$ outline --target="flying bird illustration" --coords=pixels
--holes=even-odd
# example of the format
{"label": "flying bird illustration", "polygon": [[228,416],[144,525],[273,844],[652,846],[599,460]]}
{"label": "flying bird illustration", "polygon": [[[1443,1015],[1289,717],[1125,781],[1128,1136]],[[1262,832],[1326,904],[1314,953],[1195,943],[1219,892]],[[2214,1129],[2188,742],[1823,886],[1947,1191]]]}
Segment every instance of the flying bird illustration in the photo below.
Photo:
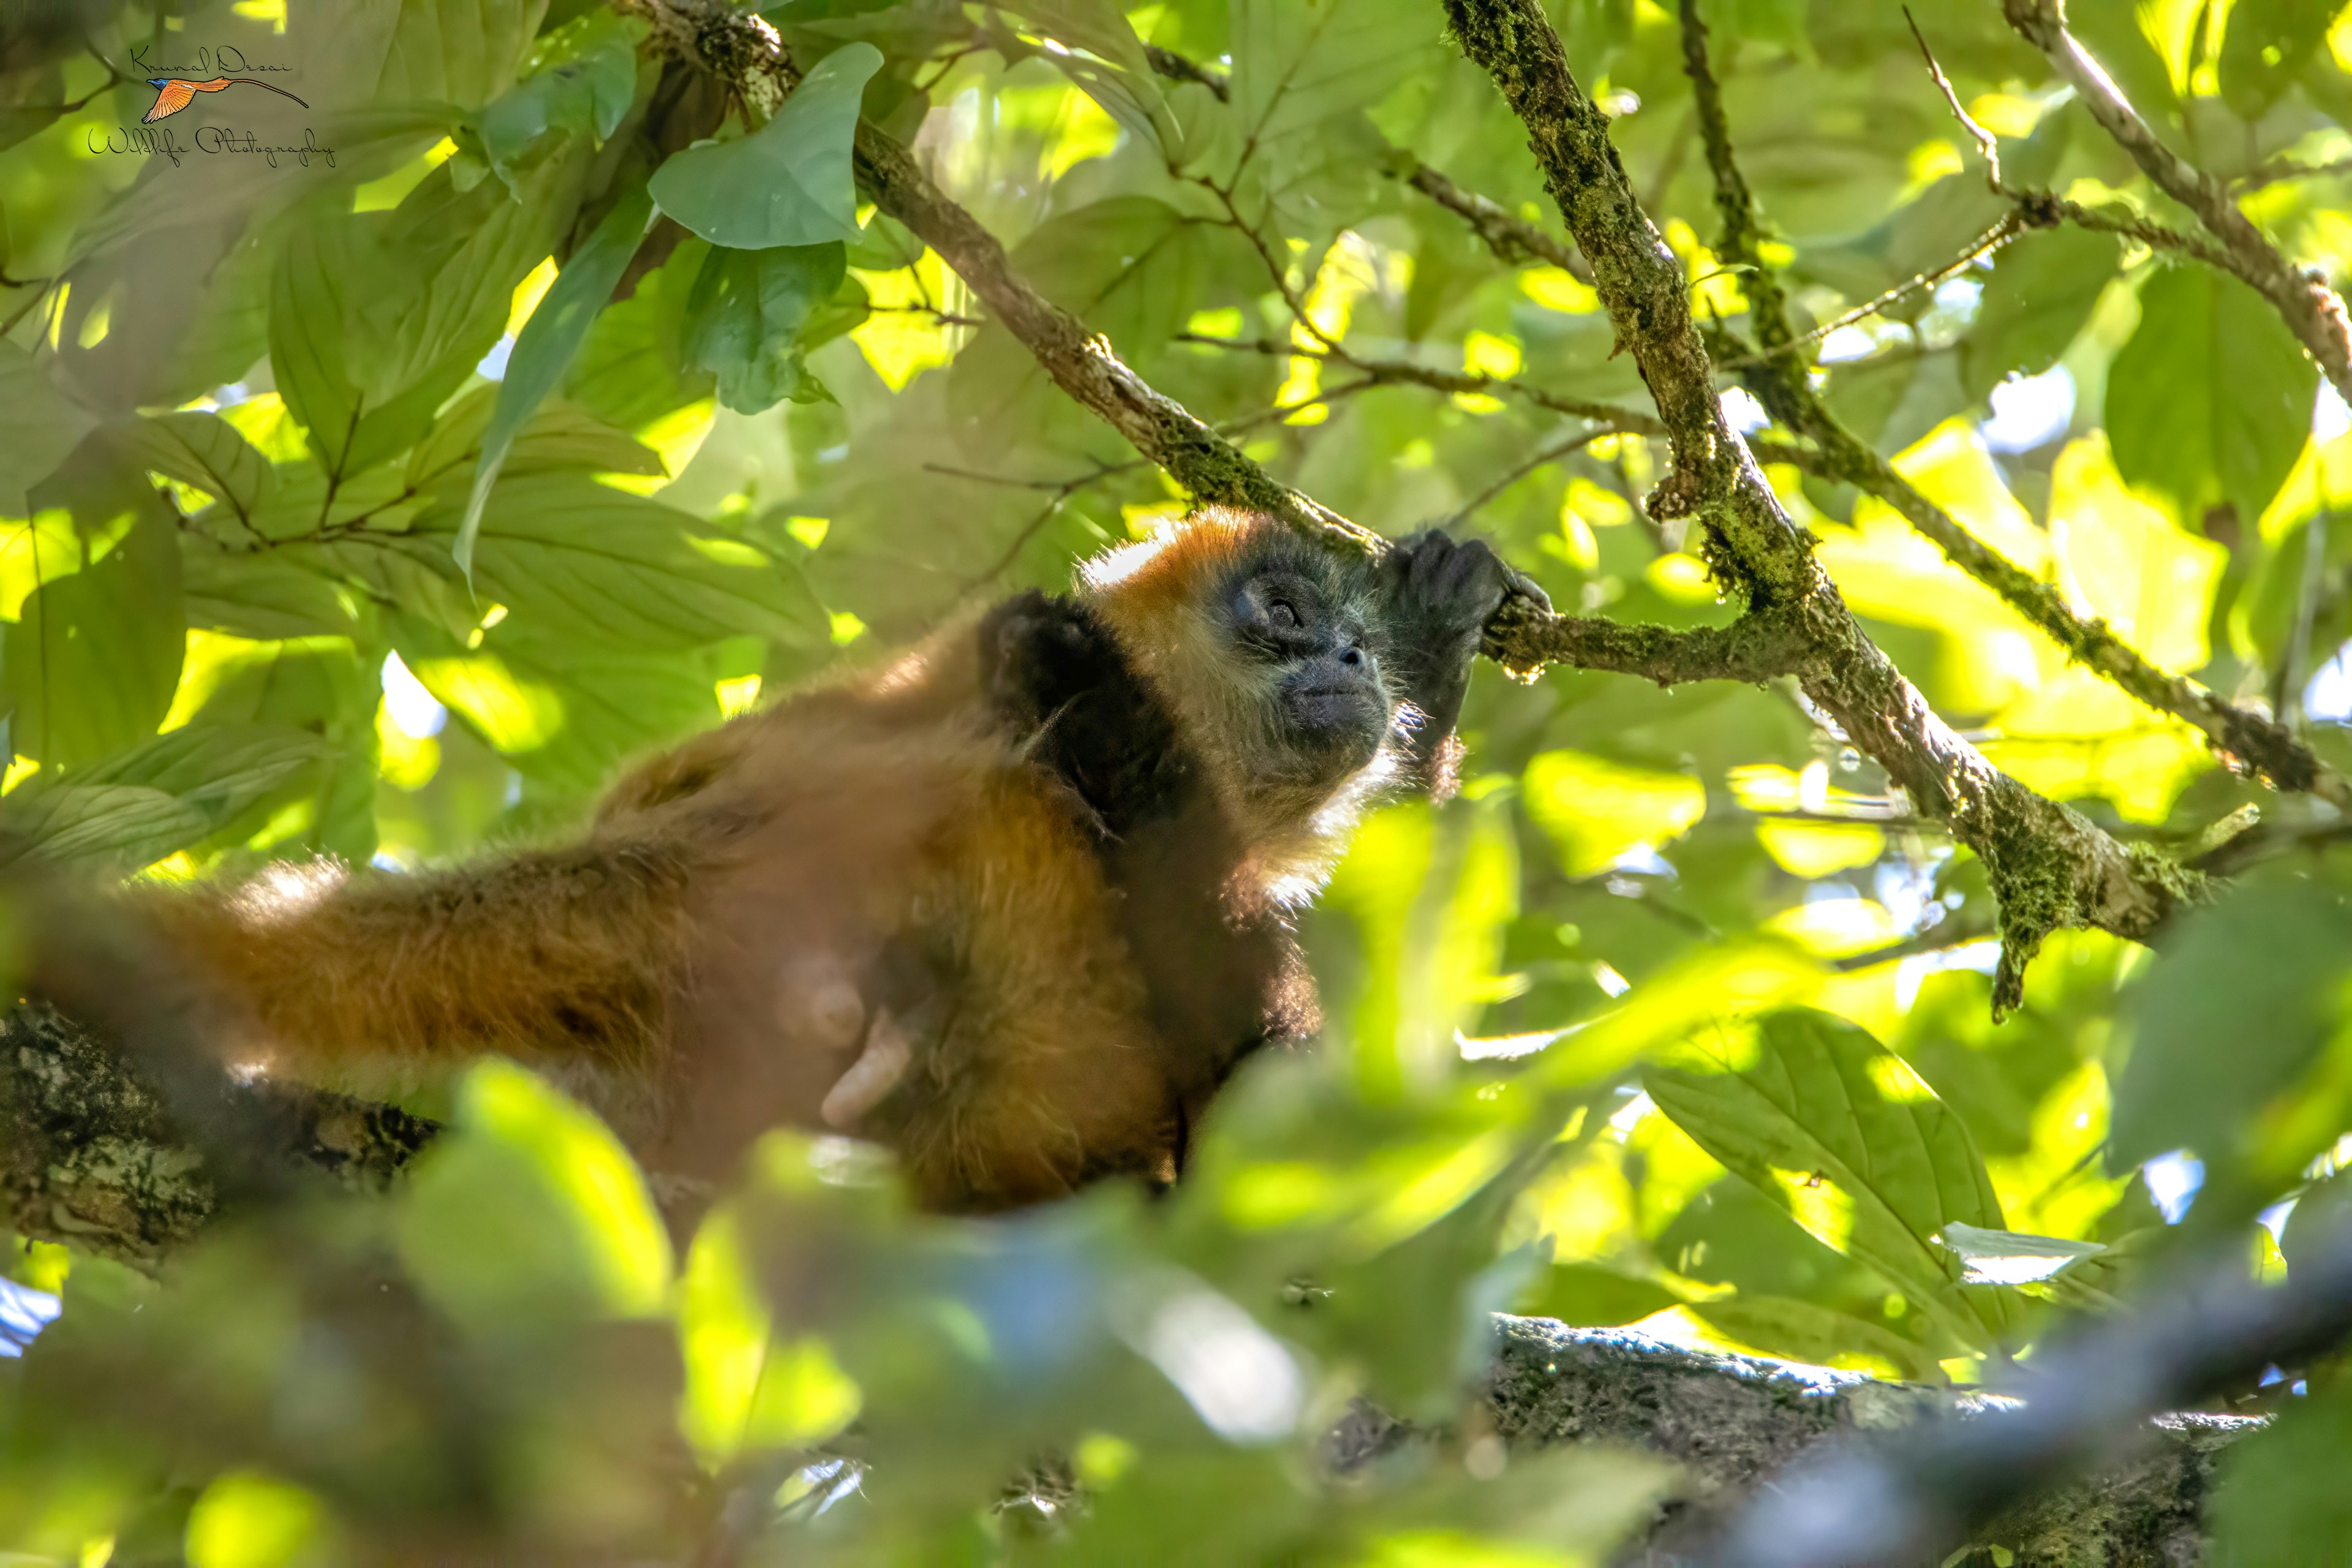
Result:
{"label": "flying bird illustration", "polygon": [[156,100],[142,119],[142,123],[151,123],[176,113],[187,106],[196,92],[218,92],[236,83],[259,86],[290,99],[307,109],[307,102],[290,92],[256,78],[223,76],[202,81],[174,78],[148,79],[149,84],[159,89]]}

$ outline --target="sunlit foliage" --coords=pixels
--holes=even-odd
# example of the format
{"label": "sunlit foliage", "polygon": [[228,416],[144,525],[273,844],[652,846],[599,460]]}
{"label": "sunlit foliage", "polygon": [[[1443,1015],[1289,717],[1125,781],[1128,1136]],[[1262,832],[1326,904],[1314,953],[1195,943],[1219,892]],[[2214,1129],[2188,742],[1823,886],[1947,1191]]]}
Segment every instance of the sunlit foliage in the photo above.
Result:
{"label": "sunlit foliage", "polygon": [[[1927,1382],[1998,1383],[2064,1311],[2105,1311],[2179,1235],[2235,1235],[2268,1268],[2336,1211],[2352,1106],[2352,876],[2334,815],[2240,777],[2191,731],[2085,670],[1874,498],[1778,468],[1770,475],[1874,637],[1995,763],[2135,842],[2192,856],[2244,805],[2263,809],[2243,882],[2150,952],[2076,932],[2046,946],[2013,1016],[1989,1018],[1994,914],[1980,870],[1789,689],[1480,674],[1460,797],[1376,812],[1306,931],[1330,1020],[1319,1047],[1244,1073],[1165,1200],[1118,1188],[1002,1224],[911,1216],[869,1150],[779,1134],[692,1237],[675,1237],[620,1144],[553,1089],[499,1063],[416,1100],[451,1129],[394,1194],[226,1224],[152,1279],[47,1242],[16,1246],[0,1331],[33,1348],[1,1376],[0,1542],[37,1561],[247,1567],[361,1561],[1585,1563],[1643,1521],[1658,1473],[1638,1458],[1562,1448],[1498,1458],[1459,1417],[1501,1309]],[[855,199],[846,142],[858,101],[1131,366],[1323,503],[1391,534],[1436,524],[1488,536],[1565,606],[1683,627],[1729,619],[1684,528],[1643,511],[1662,451],[1545,412],[1515,387],[1643,406],[1593,290],[1557,266],[1507,264],[1406,178],[1421,163],[1557,235],[1521,126],[1443,37],[1433,0],[791,0],[767,12],[813,79],[761,131],[680,110],[642,25],[572,0],[96,0],[0,47],[0,685],[7,734],[0,826],[56,859],[175,880],[318,853],[403,871],[574,825],[617,763],[926,627],[960,601],[1066,581],[1072,560],[1183,508],[1166,480],[1059,392],[933,253]],[[2352,763],[2351,422],[2267,304],[2235,279],[2099,232],[2038,231],[1817,345],[1829,405],[1965,526],[2168,669],[2305,723],[2323,757]],[[1923,69],[1895,0],[1713,0],[1716,61],[1801,330],[1946,264],[2004,210]],[[2329,0],[2074,6],[2084,40],[2174,144],[2223,178],[2352,154],[2352,25]],[[1551,10],[1701,308],[1740,331],[1671,14],[1650,0],[1559,0]],[[2178,221],[1984,0],[1929,0],[1917,19],[2016,182]],[[2352,1535],[2340,1497],[2347,1395],[2315,1373],[2275,1432],[2245,1443],[2217,1517],[2247,1563]],[[2352,172],[2246,183],[2248,214],[2339,288],[2352,264]],[[210,99],[136,137],[148,70],[204,50],[270,71],[309,104]],[[1339,1481],[1318,1440],[1358,1394],[1444,1434]],[[1487,377],[1471,393],[1364,374],[1349,359]],[[205,151],[197,124],[255,130],[276,155]],[[1148,43],[1214,81],[1153,70]]]}

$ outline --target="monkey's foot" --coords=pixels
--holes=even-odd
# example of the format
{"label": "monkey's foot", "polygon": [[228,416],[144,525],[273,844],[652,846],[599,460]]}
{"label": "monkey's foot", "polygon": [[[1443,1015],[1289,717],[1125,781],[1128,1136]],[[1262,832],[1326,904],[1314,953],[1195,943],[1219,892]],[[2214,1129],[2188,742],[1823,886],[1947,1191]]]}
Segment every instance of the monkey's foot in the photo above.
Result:
{"label": "monkey's foot", "polygon": [[912,1063],[912,1043],[887,1008],[877,1008],[863,1052],[826,1095],[819,1112],[827,1125],[850,1131],[891,1091]]}

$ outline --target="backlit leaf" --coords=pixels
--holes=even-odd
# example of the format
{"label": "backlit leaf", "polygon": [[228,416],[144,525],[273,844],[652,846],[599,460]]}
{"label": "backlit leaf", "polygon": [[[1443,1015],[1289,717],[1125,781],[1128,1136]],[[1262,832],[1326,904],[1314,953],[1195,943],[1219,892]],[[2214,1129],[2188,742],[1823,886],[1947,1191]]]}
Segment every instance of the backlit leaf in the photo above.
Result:
{"label": "backlit leaf", "polygon": [[2246,285],[2214,268],[2187,265],[2159,268],[2142,287],[2139,327],[2116,357],[2107,380],[2105,420],[2116,468],[2127,482],[2154,491],[2169,500],[2179,521],[2193,526],[2208,508],[2227,501],[2243,522],[2258,518],[2284,481],[2305,443],[2319,374],[2273,308]]}
{"label": "backlit leaf", "polygon": [[768,124],[738,141],[693,147],[665,161],[652,178],[651,192],[663,212],[712,244],[749,250],[855,240],[859,233],[850,167],[850,147],[864,85],[882,65],[882,55],[867,43],[851,43],[827,56],[812,68]]}
{"label": "backlit leaf", "polygon": [[1650,1068],[1644,1079],[1659,1107],[1702,1146],[1821,1240],[1876,1269],[1962,1344],[1990,1350],[2015,1319],[2011,1300],[1994,1288],[1961,1288],[1959,1264],[1930,1239],[1954,1219],[1996,1230],[2002,1226],[2000,1205],[1969,1131],[1910,1067],[1854,1026],[1816,1012],[1784,1012],[1695,1043],[1687,1065]]}
{"label": "backlit leaf", "polygon": [[[2326,884],[2282,875],[2241,887],[2210,907],[2189,911],[2127,1000],[2133,1043],[2117,1084],[2108,1157],[2110,1169],[2122,1171],[2184,1144],[2213,1156],[2229,1152],[2244,1132],[2244,1121],[2293,1080],[2326,1045],[2337,1023],[2336,991],[2352,962],[2352,905]],[[2263,977],[2260,986],[2238,983],[2251,973]]]}

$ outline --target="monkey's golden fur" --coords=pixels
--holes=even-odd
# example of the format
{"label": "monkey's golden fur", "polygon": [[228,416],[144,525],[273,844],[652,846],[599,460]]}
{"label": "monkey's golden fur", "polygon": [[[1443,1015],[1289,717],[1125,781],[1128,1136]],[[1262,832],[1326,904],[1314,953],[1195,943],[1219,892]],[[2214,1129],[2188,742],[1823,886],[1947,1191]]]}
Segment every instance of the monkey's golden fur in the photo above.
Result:
{"label": "monkey's golden fur", "polygon": [[[657,1171],[716,1177],[761,1130],[782,1122],[818,1127],[820,1104],[856,1054],[778,1048],[778,979],[797,952],[866,952],[890,938],[919,937],[958,979],[944,1043],[918,1056],[889,1132],[921,1198],[936,1207],[989,1209],[1051,1195],[1108,1171],[1168,1172],[1171,1086],[1197,1070],[1171,1060],[1147,1019],[1142,976],[1118,931],[1100,859],[1061,784],[1031,763],[988,702],[971,618],[877,669],[816,686],[646,761],[611,789],[581,842],[418,876],[349,875],[331,865],[284,868],[240,887],[156,897],[152,906],[193,972],[215,986],[241,1057],[292,1077],[351,1079],[504,1052],[583,1088]],[[1209,512],[1160,541],[1118,552],[1089,573],[1087,600],[1176,716],[1248,848],[1235,896],[1258,901],[1314,882],[1377,765],[1334,790],[1253,773],[1256,693],[1211,643],[1200,595],[1276,523],[1244,514]]]}

